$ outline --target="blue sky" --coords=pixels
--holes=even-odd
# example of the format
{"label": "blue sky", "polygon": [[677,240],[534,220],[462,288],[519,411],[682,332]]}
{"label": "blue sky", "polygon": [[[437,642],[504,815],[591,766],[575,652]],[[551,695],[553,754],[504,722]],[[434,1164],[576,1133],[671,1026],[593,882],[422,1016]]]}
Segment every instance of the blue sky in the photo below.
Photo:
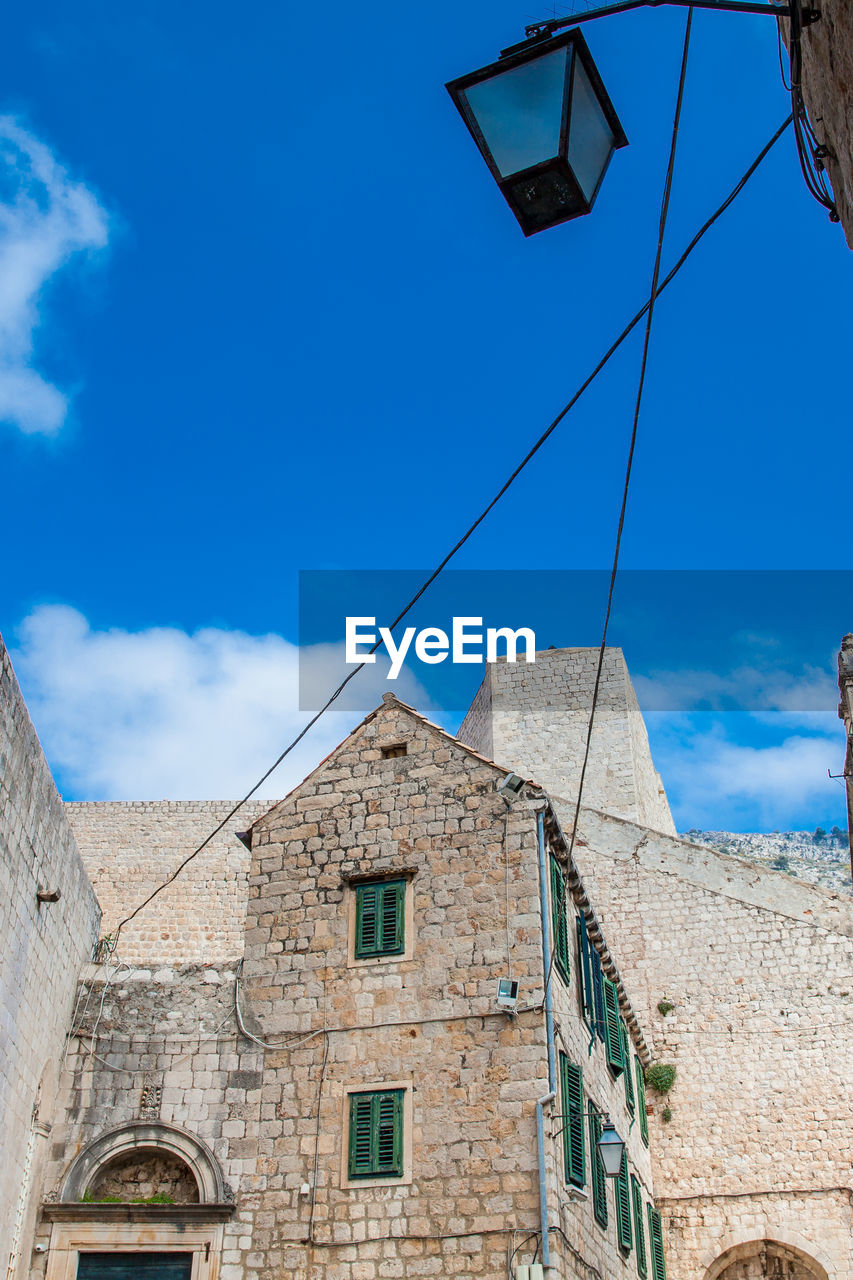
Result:
{"label": "blue sky", "polygon": [[[305,8],[152,3],[136,11],[84,2],[9,12],[0,60],[0,201],[0,450],[4,477],[1,623],[59,782],[68,795],[239,793],[299,721],[292,682],[299,569],[412,569],[438,560],[641,303],[648,288],[685,13],[649,9],[590,25],[584,30],[632,145],[615,155],[593,215],[525,241],[474,149],[442,85],[522,37],[524,22],[554,13],[493,4]],[[851,258],[841,231],[807,195],[787,135],[659,303],[622,556],[626,569],[844,569],[847,531],[837,472],[848,390]],[[630,341],[461,555],[460,568],[601,569],[611,555],[640,352]],[[787,114],[771,19],[697,12],[664,265],[669,264]],[[780,718],[774,739],[755,721],[651,725],[662,768],[697,751],[751,752],[758,776],[786,749],[784,784],[732,801],[733,770],[708,797],[671,770],[679,825],[809,826],[843,821],[840,787],[816,778],[790,791],[799,758],[839,768],[842,750],[831,687],[831,656],[853,616],[816,630],[793,598],[790,606],[829,673],[827,717],[819,723]],[[332,719],[311,749],[320,755],[350,721]]]}

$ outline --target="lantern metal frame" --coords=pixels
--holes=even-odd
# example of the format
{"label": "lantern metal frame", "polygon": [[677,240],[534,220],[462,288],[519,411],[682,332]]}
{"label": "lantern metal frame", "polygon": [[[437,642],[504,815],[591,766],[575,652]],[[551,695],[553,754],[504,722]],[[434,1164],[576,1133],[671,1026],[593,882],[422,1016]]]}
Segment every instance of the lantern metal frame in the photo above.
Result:
{"label": "lantern metal frame", "polygon": [[[621,1155],[625,1156],[627,1152],[626,1140],[620,1137],[611,1119],[610,1114],[593,1107],[589,1107],[582,1110],[571,1109],[566,1112],[552,1114],[551,1119],[556,1120],[562,1119],[566,1122],[557,1130],[550,1133],[550,1137],[554,1140],[562,1134],[574,1118],[581,1117],[588,1117],[593,1114],[597,1115],[602,1121],[602,1131],[596,1144],[599,1148],[604,1131],[609,1127],[616,1135],[621,1146]],[[604,1166],[602,1155],[602,1166],[607,1177],[611,1178],[620,1176],[618,1170],[612,1173],[608,1172]],[[615,1148],[617,1144],[606,1144]]]}
{"label": "lantern metal frame", "polygon": [[[503,52],[499,60],[447,83],[446,88],[476,143],[495,181],[526,236],[585,214],[591,211],[614,151],[628,145],[628,140],[612,102],[605,88],[583,34],[574,28],[545,39],[528,40]],[[502,174],[465,94],[468,89],[543,57],[562,48],[573,49],[573,56],[564,81],[559,141],[556,155],[508,175]],[[585,195],[568,160],[571,132],[572,94],[578,58],[613,138],[613,145],[589,198]],[[556,171],[571,190],[570,210],[563,216],[553,216],[541,228],[525,224],[524,212],[513,192],[519,185]]]}

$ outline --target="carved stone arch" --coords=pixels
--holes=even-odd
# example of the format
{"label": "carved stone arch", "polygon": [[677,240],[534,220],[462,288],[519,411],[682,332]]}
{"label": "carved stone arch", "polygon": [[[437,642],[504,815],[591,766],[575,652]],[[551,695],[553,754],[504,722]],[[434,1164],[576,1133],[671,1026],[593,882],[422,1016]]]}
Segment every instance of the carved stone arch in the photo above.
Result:
{"label": "carved stone arch", "polygon": [[797,1234],[768,1224],[764,1231],[759,1227],[730,1235],[720,1242],[716,1256],[709,1260],[706,1254],[703,1280],[717,1280],[729,1273],[733,1280],[742,1280],[740,1273],[748,1274],[751,1269],[749,1265],[753,1260],[757,1263],[763,1260],[759,1274],[791,1277],[795,1280],[829,1280],[831,1262],[821,1249]]}
{"label": "carved stone arch", "polygon": [[103,1166],[121,1156],[136,1153],[167,1154],[183,1162],[195,1178],[200,1203],[222,1204],[229,1198],[220,1166],[210,1149],[196,1136],[170,1125],[151,1121],[132,1121],[104,1133],[87,1145],[71,1163],[63,1180],[59,1196],[60,1202],[79,1202]]}

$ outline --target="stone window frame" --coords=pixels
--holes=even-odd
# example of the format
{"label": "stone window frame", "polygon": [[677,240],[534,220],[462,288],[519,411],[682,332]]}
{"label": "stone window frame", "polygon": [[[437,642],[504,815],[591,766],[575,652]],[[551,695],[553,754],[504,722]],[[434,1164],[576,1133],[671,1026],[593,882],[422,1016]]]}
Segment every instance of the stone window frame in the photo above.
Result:
{"label": "stone window frame", "polygon": [[[413,960],[415,948],[415,925],[413,881],[418,869],[410,867],[396,868],[391,867],[378,872],[353,874],[344,877],[347,929],[347,969],[394,964]],[[400,953],[356,958],[356,913],[357,887],[367,884],[401,879],[405,882],[404,893],[404,949]]]}
{"label": "stone window frame", "polygon": [[133,1254],[141,1252],[192,1253],[191,1280],[217,1280],[224,1233],[222,1225],[138,1222],[92,1222],[53,1223],[48,1253],[45,1280],[76,1280],[80,1252],[109,1252]]}
{"label": "stone window frame", "polygon": [[[351,1082],[344,1085],[341,1112],[341,1139],[340,1186],[342,1190],[358,1190],[364,1188],[384,1187],[391,1188],[411,1185],[413,1180],[413,1099],[414,1087],[412,1078],[405,1079]],[[349,1178],[350,1099],[352,1094],[375,1093],[400,1090],[403,1095],[402,1139],[402,1157],[403,1173],[398,1177],[379,1176]]]}

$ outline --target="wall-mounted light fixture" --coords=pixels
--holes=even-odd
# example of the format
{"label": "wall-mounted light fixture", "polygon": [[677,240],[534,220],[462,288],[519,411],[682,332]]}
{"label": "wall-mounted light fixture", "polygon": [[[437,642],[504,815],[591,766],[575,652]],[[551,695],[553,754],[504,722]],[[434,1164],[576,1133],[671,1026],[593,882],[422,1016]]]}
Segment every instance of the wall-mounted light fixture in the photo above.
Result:
{"label": "wall-mounted light fixture", "polygon": [[[625,1146],[624,1140],[620,1138],[608,1114],[603,1114],[602,1119],[602,1129],[596,1144],[606,1176],[615,1177],[620,1174]],[[551,1138],[557,1138],[572,1120],[579,1116],[585,1117],[591,1114],[602,1115],[597,1109],[594,1113],[589,1109],[581,1111],[571,1111],[554,1115],[551,1119],[561,1119],[565,1121],[559,1130],[551,1134]]]}
{"label": "wall-mounted light fixture", "polygon": [[815,136],[802,95],[800,29],[820,18],[820,11],[804,0],[621,0],[603,7],[534,23],[526,27],[527,40],[503,50],[498,61],[449,82],[446,86],[485,161],[526,236],[590,212],[614,150],[626,146],[628,141],[578,25],[645,6],[656,7],[665,3],[687,7],[789,18],[792,115],[799,159],[808,189],[836,222],[839,218],[824,173],[825,148]]}
{"label": "wall-mounted light fixture", "polygon": [[510,773],[504,779],[498,789],[500,794],[504,799],[508,805],[518,798],[522,791],[524,786],[524,779],[514,773]]}

